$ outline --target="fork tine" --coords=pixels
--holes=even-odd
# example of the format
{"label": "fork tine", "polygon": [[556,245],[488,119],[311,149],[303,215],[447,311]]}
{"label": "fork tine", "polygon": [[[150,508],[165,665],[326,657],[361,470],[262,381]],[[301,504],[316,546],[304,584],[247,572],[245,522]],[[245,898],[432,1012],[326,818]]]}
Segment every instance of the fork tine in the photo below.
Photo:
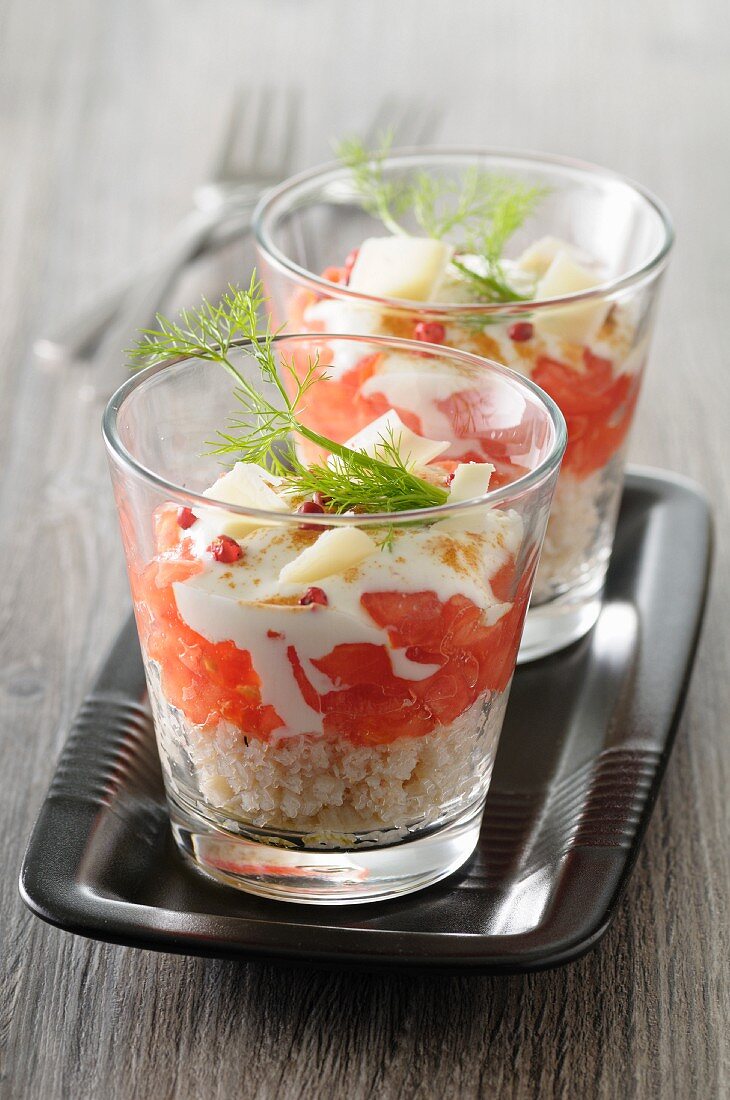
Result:
{"label": "fork tine", "polygon": [[217,178],[225,176],[227,169],[233,161],[235,148],[242,128],[247,105],[247,97],[243,91],[239,90],[236,94],[230,109],[225,131],[214,162],[212,172],[212,177]]}
{"label": "fork tine", "polygon": [[431,140],[440,127],[442,118],[442,109],[435,104],[419,105],[409,136],[406,139],[408,144],[422,144],[427,140]]}
{"label": "fork tine", "polygon": [[397,139],[396,144],[401,146],[419,144],[430,137],[440,114],[439,109],[434,105],[411,101],[402,103],[396,135]]}
{"label": "fork tine", "polygon": [[409,131],[410,121],[412,110],[412,104],[407,101],[401,101],[394,98],[392,107],[393,115],[390,125],[393,135],[393,144],[397,146],[408,143],[406,135]]}
{"label": "fork tine", "polygon": [[257,121],[260,116],[260,90],[255,87],[241,93],[243,106],[237,117],[238,128],[229,149],[229,155],[223,167],[222,175],[226,178],[234,177],[244,169],[257,162],[258,158],[258,150],[256,146],[256,131]]}
{"label": "fork tine", "polygon": [[293,88],[289,88],[284,91],[283,106],[284,114],[281,141],[278,159],[273,170],[282,177],[288,173],[292,159],[299,112],[299,103],[298,98]]}
{"label": "fork tine", "polygon": [[293,152],[297,117],[297,94],[294,88],[280,89],[267,84],[245,91],[238,92],[216,168],[215,179],[221,182],[252,179],[256,182],[274,182],[284,177]]}
{"label": "fork tine", "polygon": [[388,96],[381,104],[371,122],[364,132],[363,140],[366,146],[371,146],[376,144],[381,136],[389,127],[392,123],[392,118],[396,105],[395,100],[393,96]]}
{"label": "fork tine", "polygon": [[254,119],[252,127],[253,163],[265,163],[267,148],[266,138],[267,122],[267,104],[274,99],[271,89],[262,87],[257,90],[255,104]]}
{"label": "fork tine", "polygon": [[424,104],[410,100],[402,100],[395,96],[388,96],[382,103],[369,127],[365,131],[364,141],[367,146],[376,144],[382,133],[389,129],[393,132],[395,145],[420,144],[429,137],[440,122],[441,110],[434,104]]}

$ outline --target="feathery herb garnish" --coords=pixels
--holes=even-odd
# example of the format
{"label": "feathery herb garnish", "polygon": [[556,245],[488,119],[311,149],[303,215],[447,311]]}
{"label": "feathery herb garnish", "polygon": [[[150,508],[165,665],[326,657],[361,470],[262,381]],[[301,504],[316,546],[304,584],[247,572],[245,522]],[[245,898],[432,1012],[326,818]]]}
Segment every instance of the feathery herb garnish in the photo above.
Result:
{"label": "feathery herb garnish", "polygon": [[285,477],[292,493],[310,495],[317,491],[332,499],[329,508],[334,511],[393,512],[430,507],[446,501],[448,495],[446,491],[414,475],[399,450],[397,437],[392,432],[382,437],[378,449],[384,460],[379,460],[347,448],[339,448],[333,452],[335,459],[330,462],[304,465],[292,451],[277,461],[276,472]]}
{"label": "feathery herb garnish", "polygon": [[[365,209],[378,218],[394,234],[408,234],[400,221],[408,211],[427,236],[439,239],[458,233],[453,265],[474,287],[481,297],[489,301],[508,302],[529,300],[509,286],[501,262],[502,253],[509,238],[526,220],[546,193],[544,188],[532,186],[510,177],[469,167],[459,182],[452,178],[437,178],[423,171],[386,179],[383,164],[392,146],[392,133],[386,133],[381,138],[378,148],[370,152],[356,137],[338,143],[336,149],[340,160],[350,169],[355,187]],[[465,254],[476,255],[481,261],[484,271],[475,271],[460,258]]]}
{"label": "feathery herb garnish", "polygon": [[[227,431],[218,433],[217,441],[209,443],[213,454],[234,454],[237,460],[263,465],[286,480],[285,489],[293,495],[319,492],[330,499],[331,511],[394,512],[442,505],[448,497],[447,491],[417,476],[397,448],[399,440],[391,433],[378,444],[383,460],[355,451],[307,427],[300,419],[314,385],[328,378],[315,355],[300,378],[293,361],[279,353],[280,372],[277,368],[274,342],[276,335],[268,321],[262,325],[258,315],[264,300],[261,284],[253,274],[248,290],[231,287],[217,307],[205,300],[199,309],[183,311],[179,323],[157,315],[159,330],[145,330],[139,345],[128,352],[135,365],[153,365],[178,357],[193,357],[222,365],[235,380],[234,395],[245,411],[243,418],[232,420]],[[246,379],[232,363],[231,350],[238,339],[247,340],[264,382],[274,386],[282,402],[278,406]],[[334,455],[334,461],[307,466],[298,458],[294,439],[297,435]],[[291,382],[293,396],[289,396],[282,374]]]}
{"label": "feathery herb garnish", "polygon": [[392,147],[393,133],[387,130],[381,137],[379,147],[375,152],[369,152],[358,138],[353,137],[343,140],[336,145],[337,156],[351,171],[354,184],[365,209],[381,220],[393,234],[405,234],[406,230],[399,224],[399,220],[413,205],[413,186],[404,179],[386,180],[383,171],[383,163]]}

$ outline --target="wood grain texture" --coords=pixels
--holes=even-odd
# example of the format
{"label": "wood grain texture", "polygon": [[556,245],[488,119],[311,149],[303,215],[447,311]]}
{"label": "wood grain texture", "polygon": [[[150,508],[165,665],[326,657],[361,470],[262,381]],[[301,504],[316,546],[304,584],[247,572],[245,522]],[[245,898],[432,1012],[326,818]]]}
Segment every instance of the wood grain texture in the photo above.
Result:
{"label": "wood grain texture", "polygon": [[[727,195],[730,161],[727,5],[720,0],[614,0],[613,4],[452,1],[446,7],[408,0],[345,4],[329,0],[129,0],[115,5],[86,0],[3,0],[0,9],[0,696],[3,746],[0,801],[4,857],[0,894],[0,1093],[1,1097],[88,1098],[399,1098],[715,1098],[730,1092],[729,884],[729,685],[730,377],[724,340],[730,247]],[[100,408],[79,403],[79,373],[43,374],[30,352],[42,318],[53,323],[162,243],[203,176],[234,85],[283,79],[307,91],[297,156],[302,164],[326,157],[328,135],[364,126],[385,91],[426,97],[443,104],[448,140],[544,149],[597,160],[641,180],[663,196],[675,215],[679,237],[632,447],[632,459],[685,472],[705,485],[716,504],[719,546],[708,620],[683,724],[645,845],[616,921],[600,948],[569,968],[525,978],[432,979],[336,974],[154,955],[77,939],[43,925],[23,908],[15,884],[24,847],[66,727],[128,602],[99,429]]]}

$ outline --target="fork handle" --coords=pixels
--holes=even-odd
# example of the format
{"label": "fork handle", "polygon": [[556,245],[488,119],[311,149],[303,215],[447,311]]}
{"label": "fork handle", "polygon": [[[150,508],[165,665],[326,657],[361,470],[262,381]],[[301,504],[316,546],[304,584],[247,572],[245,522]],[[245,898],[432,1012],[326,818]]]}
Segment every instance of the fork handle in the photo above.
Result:
{"label": "fork handle", "polygon": [[71,321],[63,323],[51,334],[36,341],[33,349],[45,362],[71,361],[81,359],[92,354],[109,329],[109,339],[121,340],[115,321],[115,317],[126,318],[133,308],[137,317],[140,302],[150,295],[160,295],[169,286],[178,265],[185,262],[192,254],[210,230],[212,222],[212,211],[203,215],[198,211],[193,211],[180,222],[158,256],[139,272],[120,282],[109,293]]}
{"label": "fork handle", "polygon": [[[117,283],[111,290],[86,309],[35,341],[34,350],[37,357],[50,366],[64,362],[81,361],[93,355],[108,330],[110,339],[122,340],[123,333],[113,337],[110,328],[118,314],[122,319],[119,324],[142,327],[151,323],[164,295],[182,266],[199,251],[222,222],[231,220],[237,234],[249,221],[252,204],[238,204],[235,211],[220,205],[216,211],[194,211],[180,223],[165,246],[162,255]],[[141,315],[144,319],[136,323],[140,304],[149,301],[155,303],[150,314],[149,306]],[[231,215],[243,211],[244,218]]]}
{"label": "fork handle", "polygon": [[34,354],[47,365],[52,366],[64,362],[85,359],[93,353],[105,331],[114,319],[137,276],[131,275],[113,286],[113,289],[69,320],[62,321],[56,328],[50,330],[48,335],[37,338],[33,346]]}
{"label": "fork handle", "polygon": [[124,379],[126,350],[138,339],[140,330],[154,327],[156,315],[175,278],[224,215],[222,208],[212,211],[194,211],[181,223],[149,274],[137,282],[128,294],[104,336],[93,362],[89,384],[85,388],[86,398],[105,399],[109,397]]}

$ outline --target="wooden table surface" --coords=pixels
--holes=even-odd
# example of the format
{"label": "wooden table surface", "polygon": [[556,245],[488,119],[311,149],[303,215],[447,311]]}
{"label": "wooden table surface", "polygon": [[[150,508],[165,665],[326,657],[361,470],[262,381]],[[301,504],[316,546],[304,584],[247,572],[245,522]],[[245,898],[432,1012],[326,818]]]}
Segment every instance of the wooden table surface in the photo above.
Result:
{"label": "wooden table surface", "polygon": [[[728,535],[730,527],[730,364],[722,336],[730,270],[728,11],[722,0],[616,0],[612,3],[451,0],[449,5],[331,0],[149,0],[2,0],[0,14],[0,562],[0,699],[3,745],[0,800],[5,872],[0,887],[0,1085],[2,1097],[137,1098],[462,1097],[703,1098],[729,1095],[729,858],[730,714]],[[642,181],[665,199],[676,218],[678,239],[631,451],[632,459],[684,472],[704,484],[716,506],[719,546],[706,629],[674,755],[635,871],[611,931],[593,953],[565,969],[527,977],[427,979],[312,972],[153,954],[82,940],[43,925],[22,906],[15,884],[23,850],[69,721],[129,602],[95,406],[79,401],[79,368],[49,375],[36,367],[31,344],[45,326],[69,314],[162,243],[203,177],[235,86],[285,82],[302,88],[304,112],[296,153],[301,166],[327,157],[329,136],[362,128],[388,91],[433,100],[444,107],[443,139],[455,142],[531,147],[596,160]]]}

